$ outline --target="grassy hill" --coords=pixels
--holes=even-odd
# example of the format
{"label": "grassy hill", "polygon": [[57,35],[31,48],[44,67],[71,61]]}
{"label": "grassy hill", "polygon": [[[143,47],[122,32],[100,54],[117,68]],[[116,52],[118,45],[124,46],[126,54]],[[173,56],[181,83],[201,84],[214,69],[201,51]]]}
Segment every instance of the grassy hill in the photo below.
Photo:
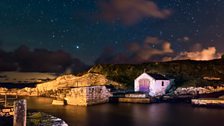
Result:
{"label": "grassy hill", "polygon": [[[153,62],[135,65],[131,64],[120,64],[114,65],[108,64],[100,65],[96,65],[89,70],[89,72],[98,73],[105,75],[107,78],[124,84],[128,87],[133,87],[134,79],[144,72],[144,68],[148,73],[158,73],[166,76],[166,77],[175,79],[176,87],[185,86],[183,87],[190,86],[203,86],[224,84],[224,60],[222,59],[217,59],[219,60],[203,61],[197,61],[185,60],[181,61],[161,62]],[[205,80],[204,77],[220,78],[222,80]]]}

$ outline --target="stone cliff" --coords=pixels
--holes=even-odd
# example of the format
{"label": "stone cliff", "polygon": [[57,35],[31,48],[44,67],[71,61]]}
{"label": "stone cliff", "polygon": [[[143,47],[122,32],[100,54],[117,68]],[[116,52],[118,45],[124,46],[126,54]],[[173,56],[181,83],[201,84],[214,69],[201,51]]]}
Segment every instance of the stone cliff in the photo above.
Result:
{"label": "stone cliff", "polygon": [[94,86],[112,85],[115,87],[120,88],[125,88],[120,84],[118,83],[107,79],[104,75],[93,73],[88,73],[81,76],[68,75],[64,75],[57,78],[55,80],[44,83],[38,84],[36,88],[39,92],[43,92],[53,90],[55,90],[67,88],[79,87]]}
{"label": "stone cliff", "polygon": [[0,88],[0,94],[4,95],[5,93],[3,92],[8,92],[8,94],[16,95],[16,94],[24,96],[55,96],[55,97],[60,95],[63,94],[63,89],[69,89],[79,87],[97,86],[101,86],[112,85],[116,88],[124,88],[124,86],[114,81],[112,81],[108,79],[103,75],[95,73],[88,73],[81,76],[69,75],[65,75],[57,77],[55,80],[49,81],[44,83],[36,84],[38,85],[34,88],[13,89]]}

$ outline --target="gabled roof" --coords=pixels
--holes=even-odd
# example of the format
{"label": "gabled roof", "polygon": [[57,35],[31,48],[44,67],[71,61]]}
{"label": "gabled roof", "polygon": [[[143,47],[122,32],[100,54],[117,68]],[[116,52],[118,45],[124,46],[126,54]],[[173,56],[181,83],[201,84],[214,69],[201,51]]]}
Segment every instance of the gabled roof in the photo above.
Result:
{"label": "gabled roof", "polygon": [[162,75],[158,74],[146,73],[156,80],[170,80]]}

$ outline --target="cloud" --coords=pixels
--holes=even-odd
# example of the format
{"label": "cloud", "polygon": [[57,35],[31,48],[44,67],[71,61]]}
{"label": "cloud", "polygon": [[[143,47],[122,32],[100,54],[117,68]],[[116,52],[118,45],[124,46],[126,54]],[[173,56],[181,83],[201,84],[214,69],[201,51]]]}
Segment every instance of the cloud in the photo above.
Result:
{"label": "cloud", "polygon": [[67,69],[69,68],[73,68],[73,72],[75,72],[80,69],[83,68],[87,67],[85,64],[78,59],[72,57],[70,54],[63,51],[51,51],[44,49],[36,49],[32,50],[26,46],[22,46],[15,50],[16,51],[10,52],[0,51],[0,71],[12,71],[39,72],[63,72]]}
{"label": "cloud", "polygon": [[149,45],[154,44],[158,44],[159,43],[159,39],[157,37],[153,37],[150,36],[146,37],[146,38],[144,42],[147,46],[147,43]]}
{"label": "cloud", "polygon": [[216,48],[214,47],[203,48],[202,44],[197,43],[192,46],[189,50],[190,51],[184,51],[178,52],[174,50],[173,51],[172,45],[169,41],[163,40],[156,37],[152,37],[148,36],[142,43],[138,42],[132,42],[129,44],[127,46],[124,50],[126,50],[127,51],[120,52],[116,52],[116,50],[111,48],[109,48],[105,49],[101,56],[97,59],[95,63],[98,64],[98,63],[105,64],[135,64],[147,62],[158,61],[163,61],[182,60],[188,60],[186,59],[195,60],[208,60],[217,59],[221,57],[221,53],[218,53]]}
{"label": "cloud", "polygon": [[132,42],[134,43],[131,43],[127,46],[129,51],[134,52],[139,51],[137,50],[141,49],[141,46],[136,42]]}
{"label": "cloud", "polygon": [[181,38],[176,39],[180,42],[189,42],[191,39],[187,36],[185,36]]}
{"label": "cloud", "polygon": [[[101,55],[96,59],[95,64],[116,64],[114,63],[119,64],[125,64],[127,61],[128,63],[126,55],[122,53],[117,53],[113,48],[107,47],[109,48],[105,48]],[[126,62],[123,61],[127,60],[126,61]]]}
{"label": "cloud", "polygon": [[[128,51],[126,52],[120,52],[118,53],[114,50],[110,48],[111,49],[105,49],[105,50],[100,57],[96,60],[96,64],[101,63],[106,64],[110,63],[111,64],[123,64],[127,63],[131,64],[147,62],[152,61],[159,61],[163,60],[164,57],[167,56],[171,55],[174,52],[172,48],[171,47],[171,43],[167,42],[169,41],[160,40],[159,38],[153,37],[147,37],[144,42],[141,43],[133,42],[128,45],[127,46],[126,50]],[[156,45],[157,48],[155,48],[155,43]]]}
{"label": "cloud", "polygon": [[145,18],[153,18],[164,19],[171,15],[171,10],[167,9],[161,9],[157,6],[155,2],[147,0],[100,0],[99,5],[101,10],[100,17],[104,20],[108,22],[120,21],[122,23],[126,25],[132,25],[137,23]]}
{"label": "cloud", "polygon": [[170,53],[174,52],[173,51],[171,47],[171,44],[168,42],[163,42],[161,46],[162,46],[161,49],[154,48],[148,47],[142,46],[144,47],[142,47],[136,52],[133,54],[137,57],[134,58],[139,60],[137,61],[143,62],[152,61],[155,59],[152,57],[156,56],[163,55]]}
{"label": "cloud", "polygon": [[162,46],[163,48],[163,52],[166,53],[173,53],[174,52],[172,48],[171,47],[171,43],[170,43],[166,41],[167,42],[164,42]]}
{"label": "cloud", "polygon": [[217,53],[217,51],[215,47],[209,47],[206,49],[204,49],[201,51],[185,52],[182,52],[177,56],[173,59],[176,60],[183,60],[187,59],[194,60],[209,60],[221,58],[221,54],[219,53]]}
{"label": "cloud", "polygon": [[190,49],[190,51],[194,52],[201,51],[203,48],[202,44],[198,43],[194,44]]}
{"label": "cloud", "polygon": [[[138,63],[152,61],[157,60],[161,60],[164,55],[169,55],[169,54],[174,52],[171,46],[171,43],[167,42],[169,41],[162,40],[156,37],[146,37],[146,38],[143,43],[143,44],[136,45],[138,48],[139,49],[134,51],[130,50],[131,56],[130,58],[136,59],[134,60]],[[131,42],[130,46],[132,44]],[[162,58],[157,58],[160,57]]]}

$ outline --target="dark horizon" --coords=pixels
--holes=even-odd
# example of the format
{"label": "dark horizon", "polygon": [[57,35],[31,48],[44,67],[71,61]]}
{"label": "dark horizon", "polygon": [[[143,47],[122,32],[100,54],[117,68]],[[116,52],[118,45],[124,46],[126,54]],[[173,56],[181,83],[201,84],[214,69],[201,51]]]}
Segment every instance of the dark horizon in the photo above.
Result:
{"label": "dark horizon", "polygon": [[177,59],[165,61],[155,60],[141,62],[137,63],[129,61],[130,62],[113,62],[109,60],[111,59],[107,59],[107,62],[100,62],[96,61],[95,64],[87,64],[79,59],[74,57],[70,54],[69,53],[62,50],[48,50],[43,48],[41,49],[31,49],[24,45],[11,52],[3,50],[0,49],[0,57],[2,58],[0,62],[0,72],[7,72],[11,71],[24,72],[40,72],[67,73],[78,73],[86,71],[92,67],[96,65],[104,65],[108,64],[117,65],[121,64],[134,65],[149,63],[162,62],[179,62],[192,61],[199,62],[216,61],[221,59],[221,57],[219,57],[212,59],[204,60],[184,59]]}

